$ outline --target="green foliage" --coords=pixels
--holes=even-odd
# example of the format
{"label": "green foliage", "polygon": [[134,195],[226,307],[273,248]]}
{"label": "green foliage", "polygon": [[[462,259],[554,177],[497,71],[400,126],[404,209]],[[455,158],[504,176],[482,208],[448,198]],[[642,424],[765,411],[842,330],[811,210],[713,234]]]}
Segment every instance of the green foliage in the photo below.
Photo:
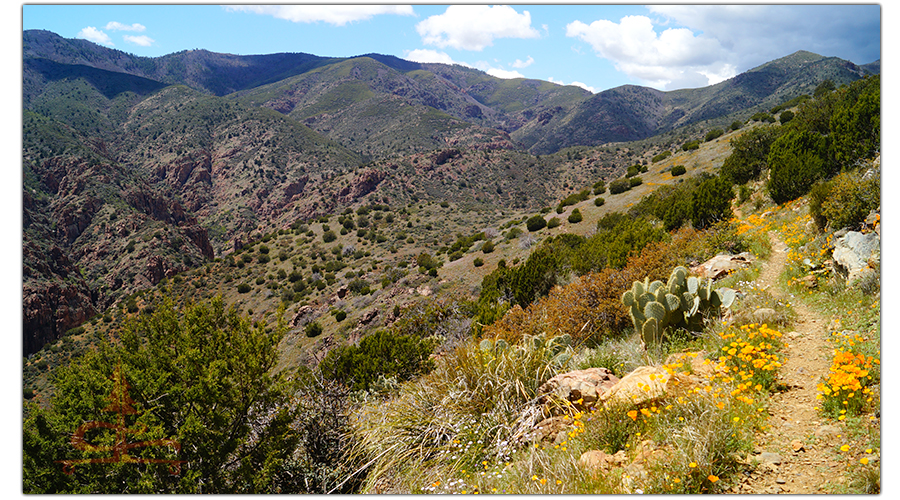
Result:
{"label": "green foliage", "polygon": [[546,227],[547,223],[543,216],[539,215],[535,215],[526,220],[526,226],[529,232],[534,232],[540,230]]}
{"label": "green foliage", "polygon": [[672,176],[678,176],[682,175],[686,173],[686,167],[683,165],[676,165],[672,167],[671,172]]}
{"label": "green foliage", "polygon": [[594,201],[594,205],[598,207],[603,206],[605,203],[605,199],[602,197],[596,197]]}
{"label": "green foliage", "polygon": [[638,165],[632,165],[627,168],[626,173],[626,178],[630,178],[635,176],[639,174],[640,172],[640,166]]}
{"label": "green foliage", "polygon": [[323,233],[323,240],[325,243],[329,243],[334,241],[337,239],[337,235],[332,230],[328,230]]}
{"label": "green foliage", "polygon": [[434,347],[434,341],[410,335],[394,335],[382,329],[363,338],[358,345],[343,345],[329,351],[319,366],[325,379],[343,382],[354,390],[370,390],[380,378],[396,377],[398,381],[406,381],[431,371],[434,367],[434,363],[429,357]]}
{"label": "green foliage", "polygon": [[492,240],[486,240],[482,245],[481,247],[481,251],[485,254],[492,253],[495,249],[495,245]]}
{"label": "green foliage", "polygon": [[858,171],[849,171],[840,174],[830,181],[816,184],[810,191],[810,214],[820,229],[830,228],[834,230],[848,227],[852,228],[860,225],[872,210],[879,208],[881,204],[880,193],[880,179],[878,175],[865,175]]}
{"label": "green foliage", "polygon": [[484,260],[481,258],[475,258],[473,262],[473,265],[476,267],[480,267],[484,265]]}
{"label": "green foliage", "polygon": [[695,140],[687,142],[686,143],[682,145],[682,150],[685,151],[695,150],[699,149],[700,141],[698,140]]}
{"label": "green foliage", "polygon": [[606,183],[602,180],[598,180],[593,186],[593,194],[595,195],[599,195],[603,194],[606,190]]}
{"label": "green foliage", "polygon": [[319,336],[323,333],[323,327],[317,322],[310,322],[305,326],[304,330],[305,336],[312,338]]}
{"label": "green foliage", "polygon": [[672,155],[671,151],[667,150],[654,156],[651,160],[652,163],[656,163],[660,161],[664,160]]}
{"label": "green foliage", "polygon": [[851,167],[858,158],[871,158],[880,148],[880,76],[873,76],[853,83],[843,92],[829,123],[833,136],[830,146],[833,158],[841,167]]}
{"label": "green foliage", "polygon": [[724,131],[721,129],[715,129],[708,131],[708,132],[705,137],[705,142],[708,142],[713,140],[723,135]]}
{"label": "green foliage", "polygon": [[752,121],[755,121],[773,123],[777,120],[770,114],[766,112],[759,112],[750,117]]}
{"label": "green foliage", "polygon": [[561,220],[557,217],[552,217],[547,223],[547,228],[552,229],[560,226],[561,224]]}
{"label": "green foliage", "polygon": [[237,286],[237,289],[238,293],[248,293],[251,289],[251,285],[247,283],[242,283]]}
{"label": "green foliage", "polygon": [[[27,493],[82,493],[109,494],[135,493],[222,494],[275,492],[280,465],[296,451],[300,436],[292,426],[297,414],[293,384],[282,374],[272,374],[278,357],[276,347],[287,329],[280,319],[274,328],[252,323],[215,297],[210,303],[192,304],[179,310],[169,298],[156,306],[153,313],[139,315],[122,325],[117,344],[104,343],[55,371],[56,390],[47,407],[31,406],[23,425],[23,491]],[[164,440],[176,444],[133,448],[127,451],[131,457],[163,462],[139,464],[120,461],[73,464],[71,475],[64,474],[60,460],[97,459],[113,453],[81,450],[71,444],[71,437],[81,425],[91,422],[109,422],[122,426],[129,442]],[[112,447],[118,438],[114,430],[101,427],[86,436],[90,443]],[[180,461],[180,473],[172,475],[168,461]],[[135,413],[114,410],[123,407],[123,403]]]}
{"label": "green foliage", "polygon": [[826,175],[827,139],[814,132],[790,130],[773,142],[769,152],[768,161],[770,172],[770,178],[767,186],[771,197],[778,204],[793,200],[806,194],[815,182]]}
{"label": "green foliage", "polygon": [[642,184],[642,178],[640,177],[633,177],[629,179],[628,178],[629,185],[629,189],[632,188],[636,187]]}
{"label": "green foliage", "polygon": [[622,193],[629,190],[631,187],[628,179],[616,179],[610,183],[609,188],[609,192],[614,195]]}
{"label": "green foliage", "polygon": [[751,129],[737,138],[731,140],[732,152],[725,160],[720,172],[724,176],[736,184],[744,184],[749,181],[758,178],[767,165],[769,150],[772,144],[781,135],[781,129],[777,127],[765,126],[759,126]]}
{"label": "green foliage", "polygon": [[735,120],[737,121],[733,121],[731,125],[729,126],[729,130],[734,131],[738,130],[743,127],[743,123],[740,121]]}
{"label": "green foliage", "polygon": [[779,119],[780,123],[783,125],[787,123],[794,118],[794,114],[793,112],[789,110],[785,110],[780,114]]}
{"label": "green foliage", "polygon": [[573,209],[572,213],[568,216],[568,219],[567,219],[569,223],[578,223],[582,221],[583,217],[579,209],[575,208],[577,209]]}
{"label": "green foliage", "polygon": [[732,215],[730,203],[734,196],[730,183],[720,176],[703,180],[692,193],[691,204],[691,220],[695,228],[704,228],[710,226],[716,222],[729,219]]}

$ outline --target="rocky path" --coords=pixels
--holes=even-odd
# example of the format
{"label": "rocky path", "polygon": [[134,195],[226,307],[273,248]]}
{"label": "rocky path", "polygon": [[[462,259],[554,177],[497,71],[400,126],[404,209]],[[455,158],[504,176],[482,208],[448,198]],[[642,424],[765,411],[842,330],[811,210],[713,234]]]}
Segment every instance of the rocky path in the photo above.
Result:
{"label": "rocky path", "polygon": [[743,481],[732,489],[731,493],[768,494],[806,494],[827,493],[844,478],[844,465],[833,451],[840,443],[842,428],[823,419],[817,410],[816,387],[822,376],[828,373],[831,362],[831,349],[825,340],[828,329],[827,320],[781,289],[778,280],[787,260],[788,248],[774,233],[770,233],[773,251],[757,282],[760,288],[768,289],[777,299],[790,303],[797,315],[794,324],[784,332],[783,341],[787,344],[780,379],[783,390],[772,395],[768,409],[770,416],[767,429],[758,436],[753,458],[760,463]]}

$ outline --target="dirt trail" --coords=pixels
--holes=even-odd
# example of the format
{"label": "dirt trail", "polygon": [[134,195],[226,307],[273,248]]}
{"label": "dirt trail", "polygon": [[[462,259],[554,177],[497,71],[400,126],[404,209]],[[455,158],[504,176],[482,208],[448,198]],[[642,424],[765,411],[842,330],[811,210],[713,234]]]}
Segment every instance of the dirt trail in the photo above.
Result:
{"label": "dirt trail", "polygon": [[830,423],[817,412],[816,387],[822,376],[828,373],[831,362],[831,349],[825,340],[828,327],[827,320],[781,289],[778,280],[787,260],[788,248],[775,233],[770,233],[773,252],[757,281],[759,287],[768,290],[777,299],[791,304],[797,316],[793,326],[785,329],[783,340],[787,345],[779,380],[784,390],[773,395],[769,405],[770,416],[767,430],[758,436],[753,458],[761,464],[740,483],[732,489],[731,493],[770,494],[812,494],[830,492],[829,486],[842,482],[844,477],[844,464],[836,460],[832,450],[837,446],[844,431],[840,426]]}

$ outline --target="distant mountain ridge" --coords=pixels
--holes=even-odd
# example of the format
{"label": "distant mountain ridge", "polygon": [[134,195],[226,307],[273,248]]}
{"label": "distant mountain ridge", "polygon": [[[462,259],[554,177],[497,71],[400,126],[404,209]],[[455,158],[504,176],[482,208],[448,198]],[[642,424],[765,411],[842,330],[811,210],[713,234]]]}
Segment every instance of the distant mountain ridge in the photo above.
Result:
{"label": "distant mountain ridge", "polygon": [[[824,79],[832,79],[838,86],[880,70],[880,60],[861,67],[841,59],[825,57],[804,51],[759,66],[726,81],[704,88],[664,92],[644,87],[627,85],[592,94],[580,88],[527,79],[501,80],[474,69],[434,63],[416,63],[388,55],[370,54],[346,58],[329,58],[300,53],[241,56],[192,49],[156,58],[138,57],[81,40],[67,40],[50,32],[29,30],[23,33],[23,59],[47,59],[65,65],[81,65],[133,75],[165,84],[181,84],[218,96],[233,96],[245,103],[268,107],[304,120],[313,128],[345,144],[353,137],[371,150],[378,149],[364,130],[350,130],[335,123],[336,111],[344,112],[340,119],[349,123],[376,112],[375,102],[385,103],[388,95],[414,106],[427,106],[463,122],[509,133],[511,140],[534,154],[548,154],[566,147],[639,140],[683,126],[736,113],[752,108],[764,109],[811,90]],[[27,73],[37,62],[26,66]],[[26,107],[31,94],[26,91]]]}

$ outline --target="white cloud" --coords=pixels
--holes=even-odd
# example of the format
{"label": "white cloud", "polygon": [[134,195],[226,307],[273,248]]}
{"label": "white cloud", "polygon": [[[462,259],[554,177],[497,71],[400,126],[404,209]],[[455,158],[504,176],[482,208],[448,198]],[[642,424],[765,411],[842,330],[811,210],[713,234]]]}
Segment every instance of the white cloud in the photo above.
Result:
{"label": "white cloud", "polygon": [[126,42],[134,44],[145,47],[151,46],[155,41],[147,36],[143,35],[139,36],[124,35],[123,37]]}
{"label": "white cloud", "polygon": [[412,6],[408,5],[230,5],[225,7],[226,10],[238,12],[249,12],[262,15],[267,15],[297,23],[308,23],[323,22],[338,26],[342,26],[348,23],[367,20],[376,15],[388,14],[401,15],[414,15]]}
{"label": "white cloud", "polygon": [[595,88],[584,83],[576,81],[567,84],[561,81],[556,80],[552,77],[549,77],[548,80],[549,82],[564,86],[568,85],[580,87],[592,93],[596,93],[597,91]]}
{"label": "white cloud", "polygon": [[110,37],[105,33],[95,27],[90,26],[82,29],[75,37],[87,40],[101,45],[114,46],[114,45]]}
{"label": "white cloud", "polygon": [[672,88],[697,87],[709,85],[712,79],[724,79],[735,75],[728,73],[729,68],[720,61],[727,60],[727,53],[716,39],[696,34],[686,28],[669,28],[658,34],[650,18],[643,16],[626,16],[617,23],[607,20],[597,20],[588,25],[580,21],[575,21],[567,25],[566,36],[577,38],[589,44],[598,55],[613,62],[618,70],[658,88]]}
{"label": "white cloud", "polygon": [[779,58],[800,50],[806,50],[826,56],[837,56],[862,65],[880,58],[881,31],[880,6],[876,5],[660,5],[649,7],[651,12],[697,32],[702,32],[704,37],[717,40],[728,52],[728,62],[736,67],[738,71],[745,71],[771,60]]}
{"label": "white cloud", "polygon": [[113,21],[108,23],[105,27],[106,30],[115,31],[130,31],[141,32],[145,31],[146,27],[138,23],[135,23],[131,25],[125,25],[121,23]]}
{"label": "white cloud", "polygon": [[444,14],[430,16],[416,25],[416,29],[425,44],[464,50],[480,51],[493,43],[495,38],[536,38],[540,36],[538,31],[531,26],[531,16],[527,10],[520,14],[510,6],[462,5],[453,5],[448,7]]}
{"label": "white cloud", "polygon": [[500,68],[488,68],[484,71],[488,74],[497,78],[506,79],[525,78],[525,76],[520,73],[516,71],[505,70]]}
{"label": "white cloud", "polygon": [[450,56],[444,52],[427,49],[417,49],[409,51],[405,51],[404,59],[415,62],[424,63],[460,64],[452,60]]}
{"label": "white cloud", "polygon": [[529,56],[527,61],[522,61],[518,59],[514,62],[511,65],[516,68],[524,68],[529,66],[534,63],[534,59],[530,56]]}

